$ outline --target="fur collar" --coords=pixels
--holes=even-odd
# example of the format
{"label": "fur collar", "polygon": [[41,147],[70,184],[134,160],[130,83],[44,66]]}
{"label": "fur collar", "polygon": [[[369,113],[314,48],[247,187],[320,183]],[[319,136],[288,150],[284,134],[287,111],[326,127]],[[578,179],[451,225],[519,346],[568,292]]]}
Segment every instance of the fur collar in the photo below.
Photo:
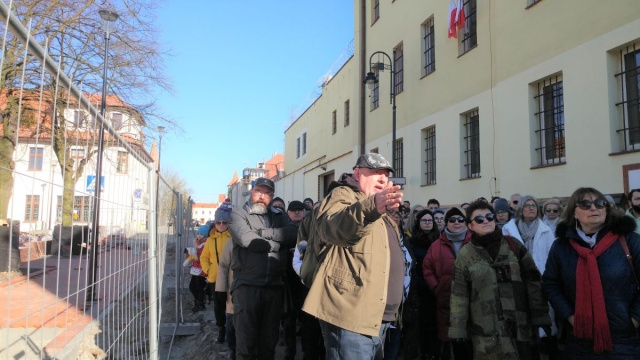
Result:
{"label": "fur collar", "polygon": [[[604,229],[611,231],[615,234],[621,235],[625,235],[632,232],[636,230],[636,224],[635,220],[629,217],[624,215],[611,215],[609,222],[605,225]],[[570,229],[567,223],[563,222],[559,222],[557,226],[555,235],[559,238],[573,237],[577,236],[575,229]]]}

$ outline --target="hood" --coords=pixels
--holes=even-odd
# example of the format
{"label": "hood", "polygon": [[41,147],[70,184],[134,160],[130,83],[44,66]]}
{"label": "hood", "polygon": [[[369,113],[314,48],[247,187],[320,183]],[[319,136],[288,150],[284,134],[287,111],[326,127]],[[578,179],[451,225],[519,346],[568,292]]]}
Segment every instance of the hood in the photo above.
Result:
{"label": "hood", "polygon": [[356,192],[361,192],[361,189],[357,181],[354,179],[352,174],[348,173],[343,173],[337,181],[332,181],[329,185],[327,192],[328,194],[335,188],[341,186],[346,186],[350,188]]}
{"label": "hood", "polygon": [[[609,222],[602,228],[606,230],[605,232],[610,231],[618,235],[625,235],[634,231],[635,231],[637,225],[634,219],[624,215],[621,216],[617,215],[611,215]],[[555,236],[559,238],[572,237],[577,236],[575,229],[570,229],[568,224],[564,222],[559,222],[556,228]]]}

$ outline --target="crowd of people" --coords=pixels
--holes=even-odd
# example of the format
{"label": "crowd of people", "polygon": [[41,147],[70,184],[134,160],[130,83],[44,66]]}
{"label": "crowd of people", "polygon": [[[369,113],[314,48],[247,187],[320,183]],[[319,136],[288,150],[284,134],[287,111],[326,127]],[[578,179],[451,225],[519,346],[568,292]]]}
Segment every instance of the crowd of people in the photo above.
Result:
{"label": "crowd of people", "polygon": [[[311,199],[286,201],[274,195],[275,184],[267,178],[256,179],[246,204],[233,210],[228,204],[217,209],[212,228],[200,226],[193,248],[188,250],[192,276],[190,287],[194,297],[194,311],[203,311],[208,296],[212,301],[219,334],[217,341],[229,345],[233,359],[273,359],[278,341],[284,346],[285,359],[294,359],[299,350],[305,359],[545,359],[640,359],[640,284],[637,275],[640,270],[640,188],[628,193],[622,210],[610,197],[591,187],[580,187],[566,199],[552,198],[543,202],[530,195],[513,194],[510,198],[482,198],[444,209],[437,199],[429,199],[425,207],[403,199],[401,188],[388,181],[393,166],[379,154],[360,155],[351,173],[345,173],[329,185],[327,197],[316,203]],[[296,336],[300,336],[301,349],[296,349]]]}

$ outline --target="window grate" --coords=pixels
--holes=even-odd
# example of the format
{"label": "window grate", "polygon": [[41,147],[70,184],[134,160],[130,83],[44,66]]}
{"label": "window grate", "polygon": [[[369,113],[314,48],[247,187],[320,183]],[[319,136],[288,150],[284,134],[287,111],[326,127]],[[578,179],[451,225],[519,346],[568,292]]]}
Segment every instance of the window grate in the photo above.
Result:
{"label": "window grate", "polygon": [[344,127],[350,126],[349,125],[349,124],[350,118],[349,120],[350,112],[350,104],[349,100],[346,100],[344,104]]}
{"label": "window grate", "polygon": [[480,177],[480,157],[479,134],[479,114],[477,109],[464,114],[463,128],[465,132],[464,137],[465,151],[464,149],[465,161],[464,167],[465,169],[465,178],[471,178]]}
{"label": "window grate", "polygon": [[617,131],[622,137],[623,151],[629,151],[640,150],[640,50],[636,48],[636,43],[620,50],[620,73],[615,74],[620,88],[620,95],[621,101],[615,104],[619,110],[621,121],[621,126]]}
{"label": "window grate", "polygon": [[403,151],[404,147],[403,144],[403,140],[402,138],[400,139],[396,139],[395,144],[395,171],[393,176],[396,177],[403,177],[403,158],[404,160]]}
{"label": "window grate", "polygon": [[379,106],[379,76],[377,73],[377,69],[376,72],[376,77],[377,81],[373,84],[373,87],[370,95],[371,101],[371,109],[369,110],[374,110],[378,108]]}
{"label": "window grate", "polygon": [[422,76],[426,76],[435,71],[435,47],[434,26],[434,22],[433,18],[429,18],[422,26],[422,33],[423,63]]}
{"label": "window grate", "polygon": [[537,128],[536,132],[538,147],[535,149],[538,155],[540,166],[546,165],[561,164],[566,162],[564,110],[563,95],[563,85],[562,76],[560,75],[537,82],[537,92],[534,98],[537,104],[537,110],[534,114],[537,120]]}
{"label": "window grate", "polygon": [[423,130],[424,137],[425,141],[425,178],[424,185],[431,185],[436,184],[436,131],[435,125],[430,127]]}
{"label": "window grate", "polygon": [[336,134],[337,130],[337,112],[335,109],[332,113],[332,134]]}
{"label": "window grate", "polygon": [[463,4],[466,18],[463,36],[462,35],[461,42],[461,56],[477,46],[477,20],[476,13],[477,7],[476,0],[465,0]]}
{"label": "window grate", "polygon": [[393,51],[394,63],[394,86],[393,90],[396,95],[403,91],[403,47],[402,43],[396,47]]}

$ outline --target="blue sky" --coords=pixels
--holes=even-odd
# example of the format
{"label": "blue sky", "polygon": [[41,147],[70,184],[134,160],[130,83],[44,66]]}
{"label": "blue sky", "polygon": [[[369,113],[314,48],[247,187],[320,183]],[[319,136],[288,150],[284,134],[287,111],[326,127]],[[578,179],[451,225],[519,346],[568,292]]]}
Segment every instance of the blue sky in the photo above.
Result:
{"label": "blue sky", "polygon": [[268,159],[276,152],[284,153],[284,131],[290,123],[292,108],[300,114],[310,102],[312,94],[319,93],[319,81],[339,58],[353,39],[353,3],[345,0],[262,0],[169,0],[160,8],[158,24],[161,30],[163,46],[174,55],[167,60],[167,71],[174,83],[174,94],[164,94],[157,100],[163,112],[174,118],[185,131],[171,131],[163,136],[161,166],[175,171],[189,183],[195,202],[216,202],[218,194],[227,193],[227,185],[236,170],[241,177],[242,169]]}

